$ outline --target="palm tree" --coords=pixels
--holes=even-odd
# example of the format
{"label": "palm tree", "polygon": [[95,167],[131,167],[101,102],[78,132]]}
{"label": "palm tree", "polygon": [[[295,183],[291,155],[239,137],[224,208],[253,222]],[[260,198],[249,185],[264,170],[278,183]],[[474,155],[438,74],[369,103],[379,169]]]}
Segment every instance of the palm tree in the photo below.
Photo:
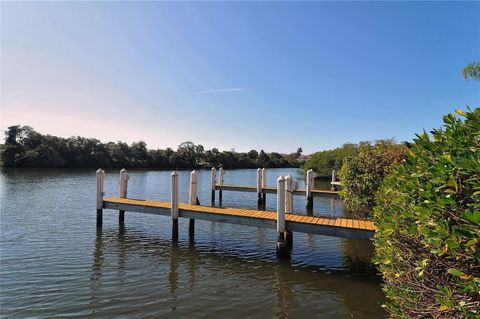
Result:
{"label": "palm tree", "polygon": [[475,80],[476,80],[480,81],[480,62],[473,62],[469,64],[462,70],[462,74],[466,81],[469,77],[470,77]]}

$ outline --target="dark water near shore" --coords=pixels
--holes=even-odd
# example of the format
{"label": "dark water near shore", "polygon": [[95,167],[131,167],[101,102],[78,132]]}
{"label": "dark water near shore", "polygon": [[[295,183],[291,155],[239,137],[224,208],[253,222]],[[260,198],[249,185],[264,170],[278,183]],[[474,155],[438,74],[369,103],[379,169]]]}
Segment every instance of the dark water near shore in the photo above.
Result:
{"label": "dark water near shore", "polygon": [[[374,247],[369,240],[351,240],[295,233],[291,261],[277,261],[275,249],[276,234],[273,230],[217,223],[196,221],[195,242],[189,244],[186,221],[180,219],[180,238],[178,244],[171,243],[171,220],[166,217],[126,212],[125,227],[118,227],[118,212],[104,211],[104,229],[97,231],[95,225],[95,170],[40,170],[2,169],[0,177],[1,230],[0,263],[1,269],[0,292],[0,309],[2,318],[246,318],[384,318],[385,314],[380,306],[384,298],[376,272],[370,262]],[[170,171],[130,171],[129,197],[170,200]],[[314,198],[314,215],[339,216],[344,215],[342,204],[331,199]],[[224,192],[223,205],[256,208],[256,194]],[[225,184],[255,185],[255,170],[232,170],[225,173]],[[210,199],[210,171],[199,171],[199,200],[208,204]],[[303,185],[302,171],[295,169],[269,169],[267,175],[270,185],[275,185],[276,177],[289,173]],[[105,189],[107,196],[116,196],[118,192],[118,171],[107,170]],[[179,175],[180,201],[187,202],[189,172],[183,170]],[[305,198],[295,196],[295,212],[305,212]],[[275,195],[267,195],[267,210],[275,210]],[[328,183],[316,185],[328,189]]]}

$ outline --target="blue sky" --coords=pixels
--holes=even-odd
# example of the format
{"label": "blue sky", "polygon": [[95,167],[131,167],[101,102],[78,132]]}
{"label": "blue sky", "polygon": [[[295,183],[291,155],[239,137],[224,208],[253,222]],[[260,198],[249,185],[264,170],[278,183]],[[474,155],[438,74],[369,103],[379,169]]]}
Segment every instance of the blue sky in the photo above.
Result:
{"label": "blue sky", "polygon": [[307,153],[339,146],[344,143],[395,137],[398,141],[412,139],[415,133],[441,126],[443,115],[459,108],[480,106],[480,83],[463,79],[459,72],[468,63],[480,59],[480,2],[442,2],[209,2],[75,2],[1,2],[1,128],[16,124],[30,125],[40,132],[63,136],[79,135],[99,138],[104,141],[146,141],[150,148],[175,147],[182,142],[190,140],[207,148],[292,152],[301,146]]}

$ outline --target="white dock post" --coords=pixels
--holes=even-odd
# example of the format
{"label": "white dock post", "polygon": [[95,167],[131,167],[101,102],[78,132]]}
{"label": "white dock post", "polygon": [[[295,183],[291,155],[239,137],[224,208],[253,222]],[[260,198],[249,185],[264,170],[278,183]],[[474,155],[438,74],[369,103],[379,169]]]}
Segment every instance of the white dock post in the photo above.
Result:
{"label": "white dock post", "polygon": [[293,213],[293,197],[294,185],[295,181],[293,179],[289,174],[285,178],[285,214],[289,214]]}
{"label": "white dock post", "polygon": [[[288,174],[285,178],[285,214],[292,214],[293,212],[293,192],[295,189],[295,180],[289,175]],[[285,233],[285,239],[287,248],[291,250],[293,246],[293,233],[290,231],[286,230]]]}
{"label": "white dock post", "polygon": [[285,180],[283,176],[280,176],[277,180],[277,232],[278,236],[277,239],[277,254],[284,254],[286,249],[285,236]]}
{"label": "white dock post", "polygon": [[[224,176],[225,172],[222,166],[221,168],[220,166],[219,171],[219,185],[223,185],[224,183]],[[223,196],[222,190],[219,190],[219,203],[221,207]]]}
{"label": "white dock post", "polygon": [[[266,170],[265,168],[262,168],[261,172],[262,188],[263,189],[267,187]],[[266,192],[263,192],[262,195],[262,203],[265,208],[266,202]]]}
{"label": "white dock post", "polygon": [[[122,198],[126,198],[127,194],[128,184],[128,180],[129,178],[128,173],[126,169],[122,169],[120,172],[119,191],[119,197]],[[125,215],[125,211],[121,210],[119,212],[119,224],[124,224]]]}
{"label": "white dock post", "polygon": [[211,203],[213,207],[215,203],[215,197],[216,179],[216,169],[213,167],[212,166],[211,173],[211,185],[212,189],[211,192]]}
{"label": "white dock post", "polygon": [[178,224],[179,210],[178,205],[179,201],[178,188],[178,173],[175,171],[171,173],[171,207],[172,229],[172,240],[178,240]]}
{"label": "white dock post", "polygon": [[[194,205],[198,205],[199,203],[197,196],[197,171],[193,170],[190,175],[190,179],[189,198],[189,204]],[[194,235],[195,223],[195,219],[189,219],[189,236],[190,240],[193,240]]]}
{"label": "white dock post", "polygon": [[100,169],[99,168],[96,172],[97,192],[97,217],[96,224],[97,228],[101,228],[103,223],[103,208],[104,186],[104,182],[105,174],[104,170]]}
{"label": "white dock post", "polygon": [[337,188],[335,184],[336,180],[336,171],[334,170],[332,170],[332,174],[331,189],[333,191],[337,191]]}
{"label": "white dock post", "polygon": [[261,170],[262,169],[258,168],[256,174],[256,179],[257,197],[257,205],[261,205],[262,203],[262,177]]}
{"label": "white dock post", "polygon": [[308,209],[314,208],[313,207],[313,200],[312,191],[311,193],[313,186],[313,179],[314,173],[312,169],[311,169],[307,171],[306,182],[306,205]]}

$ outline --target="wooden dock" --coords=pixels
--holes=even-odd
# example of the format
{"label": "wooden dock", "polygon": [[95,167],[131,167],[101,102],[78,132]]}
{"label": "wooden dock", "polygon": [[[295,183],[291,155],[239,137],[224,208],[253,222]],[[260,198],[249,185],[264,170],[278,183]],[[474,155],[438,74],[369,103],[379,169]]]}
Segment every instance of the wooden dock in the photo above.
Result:
{"label": "wooden dock", "polygon": [[[376,229],[372,222],[351,219],[339,218],[332,218],[308,216],[297,214],[285,214],[285,227],[287,231],[308,233],[322,235],[351,238],[368,238],[372,237]],[[227,207],[216,207],[186,204],[179,204],[179,217],[200,220],[244,225],[249,226],[276,229],[277,225],[277,212],[269,211],[261,211]],[[106,198],[103,202],[103,208],[108,209],[127,211],[160,215],[167,216],[171,216],[171,203],[163,201],[135,199],[121,198]]]}
{"label": "wooden dock", "polygon": [[[232,191],[243,192],[250,192],[257,193],[257,187],[253,186],[249,186],[227,185],[228,184],[221,185],[217,184],[215,187],[216,190]],[[320,197],[339,198],[338,192],[334,191],[318,190],[313,189],[309,192],[311,192],[312,197]],[[274,187],[261,187],[261,193],[272,194],[277,194],[277,189]],[[304,189],[297,189],[292,191],[294,195],[306,196],[308,190]]]}
{"label": "wooden dock", "polygon": [[287,254],[291,251],[293,244],[293,232],[299,232],[330,236],[350,238],[371,238],[377,230],[372,222],[352,219],[319,217],[293,213],[293,196],[297,194],[307,196],[307,206],[313,196],[338,196],[337,192],[329,191],[316,191],[311,189],[312,174],[308,175],[307,190],[296,189],[295,181],[289,176],[277,178],[277,188],[263,186],[259,177],[257,187],[228,185],[223,185],[223,178],[218,186],[215,182],[214,170],[212,170],[212,202],[214,203],[214,190],[237,190],[251,192],[258,192],[259,196],[267,193],[276,194],[277,204],[277,211],[253,210],[228,207],[205,206],[200,205],[197,195],[197,173],[193,170],[190,175],[189,194],[189,203],[179,203],[178,186],[178,175],[175,171],[171,175],[171,201],[163,201],[127,198],[128,173],[124,169],[120,171],[119,197],[104,198],[104,184],[105,172],[100,169],[96,172],[97,182],[97,227],[102,227],[103,221],[103,209],[110,209],[119,211],[119,223],[124,223],[124,216],[126,211],[170,216],[172,225],[172,240],[178,240],[178,218],[189,218],[189,236],[191,240],[194,236],[195,220],[201,220],[276,229],[278,235],[277,240],[277,252],[281,255]]}
{"label": "wooden dock", "polygon": [[[219,200],[220,206],[222,201],[222,191],[248,192],[257,193],[257,203],[259,208],[266,205],[266,194],[277,194],[277,187],[267,187],[266,176],[266,169],[257,169],[256,182],[256,186],[250,186],[232,185],[224,184],[224,178],[225,172],[223,168],[219,168],[217,179],[217,172],[215,168],[212,168],[211,173],[211,201],[213,206],[215,203],[216,191],[219,191]],[[306,171],[306,178],[305,189],[298,189],[296,181],[289,175],[285,176],[285,187],[289,195],[296,196],[305,196],[307,209],[313,209],[313,198],[318,197],[327,197],[337,199],[339,198],[336,186],[332,184],[332,188],[330,191],[313,189],[314,181],[316,174],[311,170]],[[332,181],[335,177],[335,171],[332,172]]]}

